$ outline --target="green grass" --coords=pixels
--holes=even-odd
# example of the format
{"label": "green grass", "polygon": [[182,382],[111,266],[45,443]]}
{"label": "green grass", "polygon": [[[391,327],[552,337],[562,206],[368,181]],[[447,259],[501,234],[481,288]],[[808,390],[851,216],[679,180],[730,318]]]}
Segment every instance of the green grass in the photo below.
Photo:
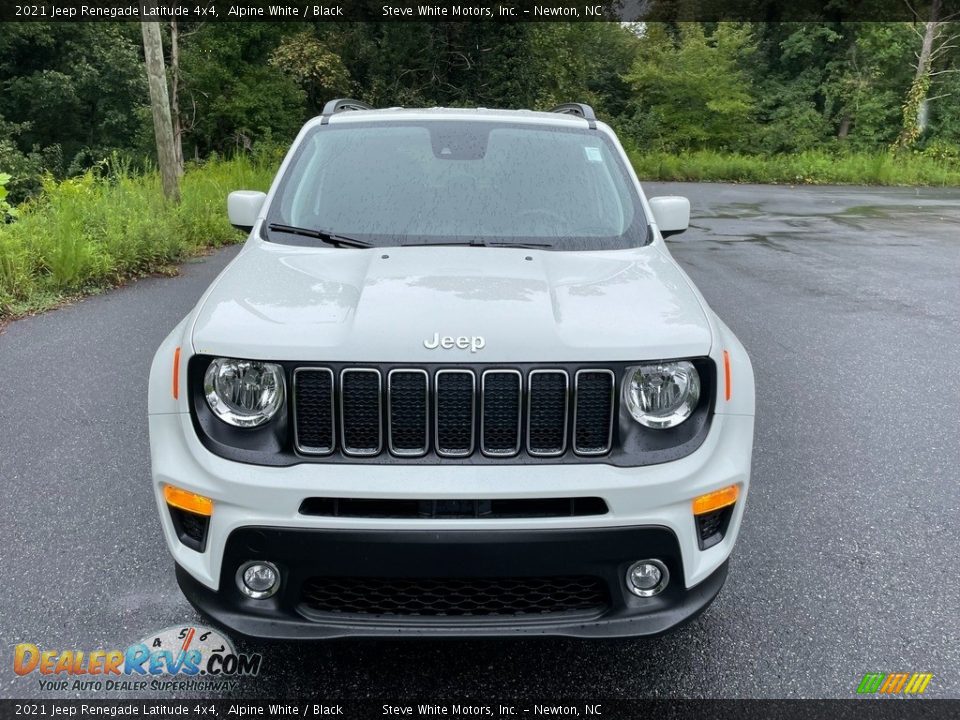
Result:
{"label": "green grass", "polygon": [[133,277],[160,272],[172,272],[176,263],[205,249],[243,240],[242,234],[229,225],[226,215],[226,194],[235,189],[266,189],[275,171],[277,158],[253,159],[244,156],[229,160],[213,160],[187,170],[181,181],[182,202],[178,207],[163,201],[158,175],[132,176],[120,169],[102,178],[91,173],[59,183],[45,179],[42,195],[20,207],[17,221],[0,225],[0,321],[25,314],[45,310],[70,298],[122,284]]}
{"label": "green grass", "polygon": [[893,155],[888,152],[836,154],[820,151],[812,151],[780,156],[757,156],[709,151],[697,151],[679,154],[630,152],[630,156],[637,174],[647,180],[796,184],[843,184],[929,186],[960,186],[960,162],[954,157],[933,157],[922,154]]}

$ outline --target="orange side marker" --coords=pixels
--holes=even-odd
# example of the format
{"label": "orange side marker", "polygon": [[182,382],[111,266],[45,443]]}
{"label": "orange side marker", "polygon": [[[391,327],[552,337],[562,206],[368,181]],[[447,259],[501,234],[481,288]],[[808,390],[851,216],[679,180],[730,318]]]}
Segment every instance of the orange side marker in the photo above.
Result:
{"label": "orange side marker", "polygon": [[724,366],[725,388],[725,398],[728,402],[731,398],[732,390],[731,371],[729,351],[723,350]]}
{"label": "orange side marker", "polygon": [[170,485],[164,485],[163,490],[164,498],[168,505],[200,515],[207,516],[211,516],[213,511],[213,502],[210,498]]}
{"label": "orange side marker", "polygon": [[178,400],[179,390],[179,371],[181,348],[178,346],[175,350],[173,368],[173,398]]}
{"label": "orange side marker", "polygon": [[702,515],[734,504],[737,500],[739,496],[739,486],[735,485],[730,486],[699,496],[693,500],[692,505],[693,515]]}

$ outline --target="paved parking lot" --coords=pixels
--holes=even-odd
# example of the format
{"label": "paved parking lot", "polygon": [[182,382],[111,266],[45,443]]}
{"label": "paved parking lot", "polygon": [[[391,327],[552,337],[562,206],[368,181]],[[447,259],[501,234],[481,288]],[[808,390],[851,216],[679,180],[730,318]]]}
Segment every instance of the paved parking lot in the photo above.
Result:
{"label": "paved parking lot", "polygon": [[[753,484],[747,514],[726,587],[702,618],[666,637],[636,641],[594,642],[563,640],[356,642],[313,644],[238,642],[241,649],[264,654],[261,676],[240,682],[238,696],[413,697],[849,697],[866,671],[923,671],[935,674],[926,695],[960,698],[960,583],[957,579],[960,542],[960,322],[960,191],[939,190],[649,184],[648,194],[686,194],[694,201],[693,228],[669,243],[677,258],[751,353],[759,386]],[[236,249],[228,249],[187,265],[177,279],[145,279],[124,289],[10,325],[0,337],[0,545],[4,549],[0,587],[0,697],[42,696],[35,677],[17,678],[11,670],[12,646],[20,641],[60,649],[125,647],[153,630],[198,619],[177,589],[148,483],[146,382],[151,356],[165,334],[188,310]]]}

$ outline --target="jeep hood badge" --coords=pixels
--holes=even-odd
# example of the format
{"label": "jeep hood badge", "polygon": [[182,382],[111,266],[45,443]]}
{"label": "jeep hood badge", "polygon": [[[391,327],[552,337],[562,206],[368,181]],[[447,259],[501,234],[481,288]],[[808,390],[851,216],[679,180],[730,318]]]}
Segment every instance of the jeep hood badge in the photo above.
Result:
{"label": "jeep hood badge", "polygon": [[438,333],[434,333],[433,337],[423,341],[424,347],[430,350],[439,348],[444,349],[470,349],[471,353],[475,353],[485,347],[486,342],[483,336],[442,336]]}

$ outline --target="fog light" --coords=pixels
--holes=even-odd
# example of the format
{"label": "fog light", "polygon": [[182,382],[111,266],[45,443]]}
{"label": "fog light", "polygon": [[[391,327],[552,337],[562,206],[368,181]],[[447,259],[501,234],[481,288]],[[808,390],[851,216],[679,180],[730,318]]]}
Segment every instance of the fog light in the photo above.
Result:
{"label": "fog light", "polygon": [[669,572],[666,566],[660,560],[651,559],[635,562],[629,567],[626,574],[626,585],[632,593],[640,597],[649,597],[659,594],[667,585],[669,581]]}
{"label": "fog light", "polygon": [[276,566],[270,562],[260,561],[251,561],[241,566],[238,570],[236,576],[237,585],[244,594],[255,599],[265,599],[275,594],[279,587],[280,581],[280,573]]}

